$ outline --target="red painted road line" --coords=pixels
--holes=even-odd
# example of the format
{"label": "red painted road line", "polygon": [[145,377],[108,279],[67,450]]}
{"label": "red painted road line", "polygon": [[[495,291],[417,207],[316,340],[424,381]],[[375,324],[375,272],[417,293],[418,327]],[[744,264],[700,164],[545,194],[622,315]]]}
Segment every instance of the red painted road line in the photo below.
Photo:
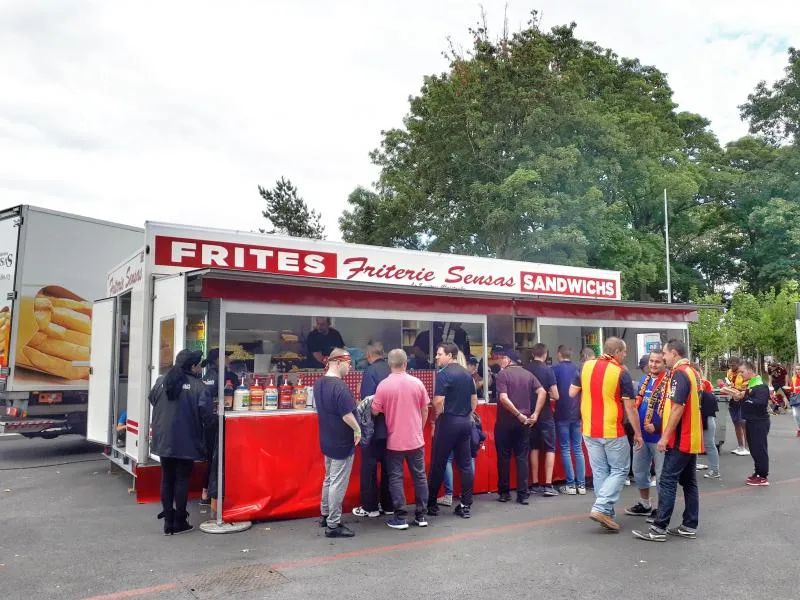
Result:
{"label": "red painted road line", "polygon": [[168,591],[178,588],[178,583],[168,583],[149,587],[139,588],[87,598],[83,600],[118,600],[137,597],[147,595]]}
{"label": "red painted road line", "polygon": [[[329,555],[325,555],[273,564],[272,568],[278,570],[287,570],[314,566],[351,558],[381,554],[395,551],[441,544],[459,540],[470,539],[522,529],[528,529],[561,522],[586,520],[589,514],[584,513],[539,519],[501,526],[487,528],[440,537],[383,546],[378,546]],[[702,493],[700,497],[724,495],[757,489],[756,487],[742,485],[742,487],[727,488],[719,490]],[[775,485],[800,483],[800,478],[794,478],[771,483]]]}

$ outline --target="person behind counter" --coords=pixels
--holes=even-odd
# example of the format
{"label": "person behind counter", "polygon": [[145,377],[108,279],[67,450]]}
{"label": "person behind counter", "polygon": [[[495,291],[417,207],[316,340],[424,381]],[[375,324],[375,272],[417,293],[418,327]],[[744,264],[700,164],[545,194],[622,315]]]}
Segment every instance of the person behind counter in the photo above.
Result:
{"label": "person behind counter", "polygon": [[[218,420],[213,419],[204,434],[204,440],[207,454],[208,468],[206,484],[202,491],[200,505],[207,505],[217,498],[218,460],[217,446],[218,438]],[[206,370],[203,382],[209,389],[215,414],[217,410],[217,401],[219,380],[219,348],[213,348],[208,353],[207,357],[200,365]],[[239,377],[229,369],[230,357],[234,352],[225,350],[224,355],[224,370],[225,378],[223,384],[229,380],[234,388],[239,387],[240,383]]]}
{"label": "person behind counter", "polygon": [[189,481],[194,461],[205,459],[205,448],[203,442],[203,433],[214,419],[211,405],[212,399],[207,387],[200,379],[202,353],[185,349],[179,352],[172,367],[164,376],[158,378],[148,398],[152,408],[152,434],[151,451],[160,457],[162,471],[161,488],[161,499],[163,511],[157,518],[164,518],[164,535],[179,534],[194,529],[187,521],[188,515],[186,508],[189,490]]}
{"label": "person behind counter", "polygon": [[355,447],[359,445],[361,438],[361,430],[355,415],[356,405],[352,393],[343,378],[349,373],[352,359],[347,350],[336,348],[329,353],[327,373],[314,384],[314,398],[318,415],[320,448],[324,457],[325,474],[322,486],[320,527],[326,527],[325,536],[331,538],[347,538],[355,536],[355,532],[341,523],[342,505],[349,481],[354,459]]}
{"label": "person behind counter", "polygon": [[341,335],[337,330],[331,327],[331,321],[330,317],[316,317],[316,327],[308,334],[306,342],[308,355],[306,361],[306,366],[309,368],[321,369],[325,368],[324,362],[334,348],[344,348],[345,344]]}
{"label": "person behind counter", "polygon": [[[386,451],[388,434],[384,415],[376,415],[373,420],[374,424],[374,432],[369,444],[361,446],[360,489],[361,505],[352,510],[355,516],[375,518],[380,516],[379,501],[380,494],[380,508],[388,512],[393,504],[389,489],[389,470]],[[360,391],[361,400],[375,395],[379,384],[388,377],[391,371],[384,355],[383,344],[376,342],[368,346],[365,353],[368,366],[363,373]],[[378,481],[378,466],[379,462],[381,466],[380,485]]]}

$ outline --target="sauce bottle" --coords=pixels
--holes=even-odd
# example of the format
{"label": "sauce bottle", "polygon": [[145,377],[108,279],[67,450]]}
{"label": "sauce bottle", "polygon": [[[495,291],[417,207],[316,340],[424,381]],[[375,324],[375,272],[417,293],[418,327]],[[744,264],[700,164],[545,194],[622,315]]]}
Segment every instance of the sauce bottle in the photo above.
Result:
{"label": "sauce bottle", "polygon": [[274,378],[270,376],[269,382],[264,391],[265,403],[265,410],[277,410],[278,408],[279,396],[278,389],[275,385]]}
{"label": "sauce bottle", "polygon": [[254,377],[254,382],[250,389],[250,400],[249,411],[260,411],[264,409],[264,389],[259,386],[258,379]]}
{"label": "sauce bottle", "polygon": [[307,404],[307,391],[300,378],[299,377],[296,385],[293,390],[292,397],[293,409],[305,409]]}
{"label": "sauce bottle", "polygon": [[284,382],[279,389],[279,409],[293,409],[293,404],[292,399],[293,389],[287,378],[284,378]]}
{"label": "sauce bottle", "polygon": [[250,390],[242,383],[234,392],[234,397],[233,410],[238,411],[244,411],[249,410],[250,398]]}
{"label": "sauce bottle", "polygon": [[224,406],[225,410],[230,410],[233,408],[234,400],[234,388],[230,380],[226,380],[224,391]]}

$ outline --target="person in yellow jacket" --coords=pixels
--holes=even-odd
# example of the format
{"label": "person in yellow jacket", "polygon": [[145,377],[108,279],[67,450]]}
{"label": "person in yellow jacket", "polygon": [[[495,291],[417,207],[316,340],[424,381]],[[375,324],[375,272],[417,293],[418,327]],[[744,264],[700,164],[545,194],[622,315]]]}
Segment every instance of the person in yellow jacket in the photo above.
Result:
{"label": "person in yellow jacket", "polygon": [[747,386],[738,372],[741,362],[739,358],[731,358],[729,361],[729,368],[726,375],[726,380],[718,380],[718,384],[723,395],[729,397],[729,413],[734,426],[738,447],[731,451],[734,455],[745,456],[751,455],[746,440],[745,421],[742,415],[742,402],[736,399],[737,393],[747,389]]}

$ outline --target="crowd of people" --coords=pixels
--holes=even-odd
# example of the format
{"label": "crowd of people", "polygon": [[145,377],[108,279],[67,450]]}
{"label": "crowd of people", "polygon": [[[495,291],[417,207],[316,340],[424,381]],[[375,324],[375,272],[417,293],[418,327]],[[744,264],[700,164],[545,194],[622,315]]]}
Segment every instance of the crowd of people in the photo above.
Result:
{"label": "crowd of people", "polygon": [[[668,535],[696,538],[699,520],[698,469],[709,479],[721,478],[716,438],[718,405],[713,386],[701,376],[698,366],[689,363],[686,344],[672,339],[640,364],[644,372],[636,385],[625,363],[627,348],[623,339],[606,338],[601,357],[584,347],[578,363],[572,363],[573,349],[559,345],[552,367],[547,346],[538,343],[532,350],[532,361],[524,366],[514,348],[497,344],[491,349],[498,371],[490,376],[498,405],[494,436],[497,453],[498,502],[511,502],[511,460],[516,464],[516,504],[527,505],[532,494],[544,497],[587,494],[584,445],[591,465],[594,500],[588,517],[610,532],[619,532],[615,509],[631,471],[640,499],[624,513],[647,518],[649,528],[631,532],[639,539],[664,542]],[[326,357],[326,373],[313,385],[325,471],[322,485],[319,523],[328,538],[353,537],[356,533],[342,522],[342,507],[357,449],[361,447],[361,505],[353,510],[355,516],[373,518],[389,513],[389,528],[427,527],[429,517],[439,515],[442,506],[453,505],[452,461],[459,471],[461,488],[454,515],[471,518],[475,457],[486,436],[475,411],[482,382],[478,361],[468,361],[457,344],[442,342],[436,349],[435,396],[431,399],[422,381],[408,373],[409,358],[403,349],[394,349],[385,356],[380,343],[368,347],[359,404],[345,381],[353,360],[347,350],[335,347]],[[162,466],[161,491],[165,536],[192,530],[187,518],[188,483],[193,461],[207,459],[212,463],[203,497],[211,503],[216,496],[216,446],[216,424],[214,394],[219,371],[227,367],[213,349],[204,362],[200,353],[183,349],[171,369],[157,380],[149,396],[152,407],[152,451],[160,457]],[[758,374],[753,362],[731,359],[726,379],[718,382],[721,393],[729,398],[730,417],[736,429],[737,455],[752,455],[755,470],[745,483],[752,486],[769,486],[768,438],[774,393]],[[774,390],[782,390],[785,403],[792,406],[800,435],[800,366],[788,382],[769,370]],[[558,490],[552,486],[556,443],[560,447],[566,481]],[[406,464],[413,482],[415,496],[413,521],[407,513],[404,480]],[[684,493],[685,507],[679,527],[669,527],[679,484]],[[426,475],[424,430],[432,422],[431,468]],[[709,465],[697,465],[697,455],[706,453]]]}

